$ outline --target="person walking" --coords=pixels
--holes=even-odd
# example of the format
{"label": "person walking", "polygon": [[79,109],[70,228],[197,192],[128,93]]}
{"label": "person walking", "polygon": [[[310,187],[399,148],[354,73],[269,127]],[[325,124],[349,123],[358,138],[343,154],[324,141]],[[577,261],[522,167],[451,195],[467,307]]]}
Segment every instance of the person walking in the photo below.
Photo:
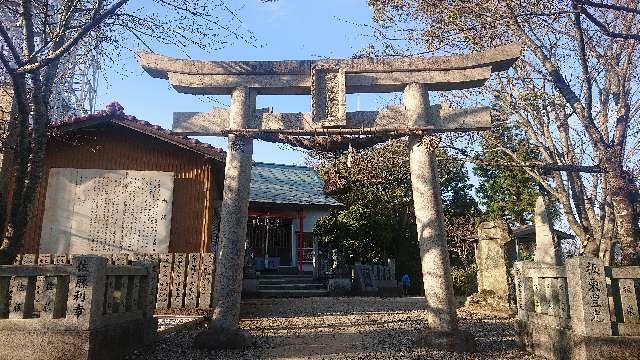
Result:
{"label": "person walking", "polygon": [[409,290],[411,280],[410,279],[409,275],[405,273],[402,277],[401,279],[402,285],[403,296],[407,296],[408,288]]}

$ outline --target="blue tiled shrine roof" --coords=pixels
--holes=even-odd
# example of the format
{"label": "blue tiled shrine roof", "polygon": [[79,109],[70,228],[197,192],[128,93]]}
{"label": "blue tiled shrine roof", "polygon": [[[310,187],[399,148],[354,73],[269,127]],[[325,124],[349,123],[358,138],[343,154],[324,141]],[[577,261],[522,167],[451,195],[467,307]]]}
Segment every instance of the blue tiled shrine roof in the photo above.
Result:
{"label": "blue tiled shrine roof", "polygon": [[301,166],[287,165],[264,163],[254,163],[251,174],[251,181],[250,202],[310,205],[335,206],[341,205],[339,202],[323,193],[323,181],[315,170],[309,167]]}

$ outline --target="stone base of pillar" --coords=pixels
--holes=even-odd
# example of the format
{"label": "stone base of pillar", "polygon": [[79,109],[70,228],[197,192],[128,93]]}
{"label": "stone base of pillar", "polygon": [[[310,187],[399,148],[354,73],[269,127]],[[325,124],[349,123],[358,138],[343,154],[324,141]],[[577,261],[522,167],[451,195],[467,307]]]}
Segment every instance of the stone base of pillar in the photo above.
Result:
{"label": "stone base of pillar", "polygon": [[476,347],[476,343],[472,334],[461,330],[446,331],[426,330],[417,337],[416,342],[416,346],[445,351],[461,353],[470,353],[475,351]]}
{"label": "stone base of pillar", "polygon": [[194,346],[199,349],[211,350],[222,349],[241,349],[250,346],[254,341],[253,337],[246,331],[239,329],[231,329],[217,325],[213,322],[208,324],[207,329],[199,333],[194,340]]}

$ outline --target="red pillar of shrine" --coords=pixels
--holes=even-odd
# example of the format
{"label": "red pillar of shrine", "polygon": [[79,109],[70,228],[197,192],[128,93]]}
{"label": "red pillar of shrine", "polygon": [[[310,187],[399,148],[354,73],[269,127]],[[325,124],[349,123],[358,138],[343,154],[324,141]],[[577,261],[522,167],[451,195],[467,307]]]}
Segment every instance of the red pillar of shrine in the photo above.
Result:
{"label": "red pillar of shrine", "polygon": [[303,271],[303,255],[304,249],[303,251],[304,245],[304,227],[303,223],[304,215],[303,209],[298,211],[299,225],[299,257],[298,262],[299,268],[299,272]]}

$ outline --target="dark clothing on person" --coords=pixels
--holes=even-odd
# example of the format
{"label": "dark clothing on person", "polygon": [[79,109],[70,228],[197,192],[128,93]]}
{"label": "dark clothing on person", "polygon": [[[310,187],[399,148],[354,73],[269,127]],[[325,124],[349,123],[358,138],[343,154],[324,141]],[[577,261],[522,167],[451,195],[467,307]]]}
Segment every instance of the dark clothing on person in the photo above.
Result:
{"label": "dark clothing on person", "polygon": [[409,288],[410,286],[410,278],[408,274],[404,274],[401,279],[402,284],[403,294],[404,295],[406,296]]}

